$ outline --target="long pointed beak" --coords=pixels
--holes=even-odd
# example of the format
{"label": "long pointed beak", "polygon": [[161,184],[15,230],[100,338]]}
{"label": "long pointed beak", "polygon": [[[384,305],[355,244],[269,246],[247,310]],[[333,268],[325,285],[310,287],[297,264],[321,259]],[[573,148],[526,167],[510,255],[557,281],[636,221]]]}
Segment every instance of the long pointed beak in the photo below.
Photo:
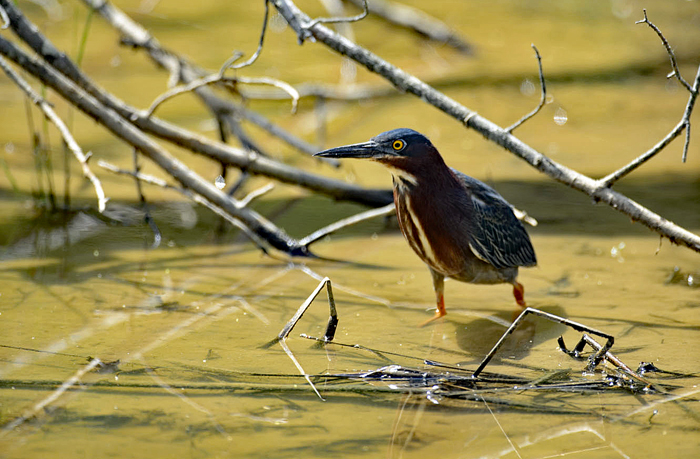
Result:
{"label": "long pointed beak", "polygon": [[314,154],[314,156],[332,158],[372,158],[385,155],[379,150],[377,143],[371,140],[366,142],[328,149]]}

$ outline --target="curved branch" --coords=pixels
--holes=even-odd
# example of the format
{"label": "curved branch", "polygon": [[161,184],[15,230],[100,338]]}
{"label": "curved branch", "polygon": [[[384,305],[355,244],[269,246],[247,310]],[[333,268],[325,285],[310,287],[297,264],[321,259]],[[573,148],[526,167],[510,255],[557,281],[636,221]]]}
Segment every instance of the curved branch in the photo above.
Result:
{"label": "curved branch", "polygon": [[11,79],[22,89],[32,102],[40,108],[48,119],[54,124],[59,131],[66,144],[78,161],[80,163],[84,177],[91,182],[95,190],[98,200],[98,210],[101,214],[105,209],[108,199],[105,194],[100,181],[87,164],[90,157],[91,153],[84,154],[82,149],[76,141],[68,128],[62,120],[56,113],[48,102],[32,89],[30,85],[18,74],[12,69],[2,57],[0,57],[0,66]]}
{"label": "curved branch", "polygon": [[401,91],[412,93],[480,134],[490,141],[513,153],[536,169],[555,180],[592,197],[595,201],[604,203],[666,237],[675,243],[686,246],[700,253],[700,237],[678,226],[623,195],[604,186],[604,184],[558,163],[550,159],[491,121],[481,116],[418,79],[367,50],[340,36],[321,24],[316,24],[310,28],[303,27],[311,20],[290,0],[270,0],[296,33],[300,43],[311,36],[340,54],[350,57],[370,70],[385,78]]}
{"label": "curved branch", "polygon": [[363,12],[358,15],[351,17],[318,18],[311,20],[306,24],[305,23],[304,28],[309,29],[316,25],[320,23],[326,24],[337,23],[343,23],[356,22],[361,20],[365,18],[369,13],[369,9],[367,0],[362,0],[363,4],[362,6]]}
{"label": "curved branch", "polygon": [[671,60],[672,72],[666,78],[670,78],[675,76],[680,83],[690,92],[693,92],[693,89],[687,81],[682,76],[678,67],[675,55],[669,43],[659,28],[648,19],[646,9],[643,9],[644,20],[635,21],[635,24],[640,24],[645,23],[655,31],[661,40]]}
{"label": "curved branch", "polygon": [[541,57],[537,48],[533,43],[531,46],[535,52],[538,64],[539,74],[539,78],[541,89],[541,98],[538,106],[515,123],[509,127],[504,130],[510,134],[515,129],[534,116],[542,109],[546,102],[546,87],[544,75],[542,66]]}

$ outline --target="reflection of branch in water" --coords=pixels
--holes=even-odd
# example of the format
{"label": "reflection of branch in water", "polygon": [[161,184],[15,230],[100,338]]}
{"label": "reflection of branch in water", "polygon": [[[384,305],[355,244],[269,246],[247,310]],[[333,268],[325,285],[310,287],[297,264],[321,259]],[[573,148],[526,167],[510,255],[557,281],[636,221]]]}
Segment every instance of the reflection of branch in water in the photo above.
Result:
{"label": "reflection of branch in water", "polygon": [[486,400],[482,396],[482,400],[484,404],[500,430],[510,445],[513,451],[518,457],[518,458],[522,459],[522,456],[520,450],[516,444],[515,444],[507,433],[494,413]]}
{"label": "reflection of branch in water", "polygon": [[157,375],[149,366],[145,359],[142,356],[138,359],[142,362],[147,373],[155,383],[168,393],[175,396],[186,404],[200,412],[205,414],[218,432],[227,437],[228,435],[220,424],[216,420],[214,414],[203,406],[197,403],[179,391],[174,389]]}
{"label": "reflection of branch in water", "polygon": [[[54,391],[47,397],[42,400],[29,410],[5,425],[0,432],[0,438],[4,437],[25,422],[34,417],[59,398],[62,394],[75,385],[79,383],[83,376],[95,368],[99,366],[101,362],[99,358],[95,358],[77,372],[70,378],[64,382]],[[83,389],[88,386],[80,386]]]}
{"label": "reflection of branch in water", "polygon": [[[539,444],[550,440],[581,433],[589,433],[606,443],[605,444],[583,449],[563,452],[560,452],[559,456],[589,452],[609,448],[616,452],[622,458],[628,459],[631,457],[626,454],[603,434],[588,422],[570,424],[546,430],[532,434],[527,434],[517,443],[520,449]],[[513,443],[510,447],[487,455],[493,458],[499,458],[507,456],[515,451]],[[604,424],[602,428],[605,430]]]}

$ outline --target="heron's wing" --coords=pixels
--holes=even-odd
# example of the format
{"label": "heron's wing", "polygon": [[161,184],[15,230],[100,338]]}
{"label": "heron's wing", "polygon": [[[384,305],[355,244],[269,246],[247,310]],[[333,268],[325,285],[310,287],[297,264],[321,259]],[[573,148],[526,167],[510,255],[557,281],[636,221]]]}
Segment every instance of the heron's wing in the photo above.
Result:
{"label": "heron's wing", "polygon": [[502,196],[492,188],[480,181],[453,169],[456,176],[470,192],[474,213],[473,222],[470,226],[469,237],[470,247],[477,257],[491,264],[497,268],[501,268],[537,265],[536,256],[528,235],[522,224],[515,216],[511,206]]}

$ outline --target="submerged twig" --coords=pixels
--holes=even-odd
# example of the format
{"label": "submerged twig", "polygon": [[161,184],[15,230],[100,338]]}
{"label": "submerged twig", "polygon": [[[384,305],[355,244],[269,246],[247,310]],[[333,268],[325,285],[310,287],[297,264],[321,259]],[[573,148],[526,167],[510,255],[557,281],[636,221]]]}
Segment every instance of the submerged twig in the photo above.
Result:
{"label": "submerged twig", "polygon": [[512,133],[513,130],[537,114],[546,103],[546,87],[544,75],[542,66],[541,57],[537,48],[533,43],[531,46],[535,52],[538,64],[539,74],[539,78],[541,89],[541,98],[538,106],[515,123],[509,127],[504,130],[508,133]]}

